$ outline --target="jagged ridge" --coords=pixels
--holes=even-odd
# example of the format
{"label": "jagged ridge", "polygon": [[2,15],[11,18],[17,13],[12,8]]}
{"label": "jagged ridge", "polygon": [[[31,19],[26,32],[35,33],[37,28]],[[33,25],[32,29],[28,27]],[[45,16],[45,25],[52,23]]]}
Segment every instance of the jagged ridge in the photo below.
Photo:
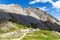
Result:
{"label": "jagged ridge", "polygon": [[[2,4],[1,6],[0,4],[0,10],[1,8],[0,13],[0,22],[4,23],[5,21],[13,20],[26,25],[28,26],[32,26],[34,28],[46,29],[51,30],[60,31],[59,28],[60,30],[60,21],[58,20],[54,17],[39,9],[33,8],[22,8],[22,7],[18,5],[18,6],[14,4],[10,5],[6,5]],[[4,22],[3,21],[4,19]]]}

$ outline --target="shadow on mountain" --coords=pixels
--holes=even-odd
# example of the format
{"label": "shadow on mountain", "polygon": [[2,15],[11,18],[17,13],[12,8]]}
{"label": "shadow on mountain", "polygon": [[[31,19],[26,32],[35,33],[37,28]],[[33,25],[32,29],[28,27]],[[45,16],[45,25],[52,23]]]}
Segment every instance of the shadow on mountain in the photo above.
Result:
{"label": "shadow on mountain", "polygon": [[11,18],[10,20],[14,20],[15,21],[23,24],[29,26],[33,28],[36,28],[47,29],[40,21],[33,17],[27,15],[27,16],[22,15],[13,13],[9,13],[9,14]]}
{"label": "shadow on mountain", "polygon": [[46,30],[49,30],[60,31],[60,25],[59,25],[56,23],[52,23],[48,20],[49,21],[45,21],[39,20],[31,16],[27,15],[23,15],[15,13],[12,13],[6,12],[2,10],[0,10],[0,22],[4,20],[15,21],[23,24],[28,26],[29,28],[29,26],[33,28],[38,28]]}
{"label": "shadow on mountain", "polygon": [[42,20],[42,23],[50,30],[59,31],[60,33],[60,25],[59,25],[56,23],[50,23],[52,22],[48,20],[44,22]]}
{"label": "shadow on mountain", "polygon": [[46,30],[49,30],[60,31],[60,25],[59,25],[56,23],[51,23],[49,20],[45,21],[39,20],[35,18],[28,15],[26,16],[18,14],[12,13],[10,13],[11,18],[20,23],[24,24],[28,26],[31,26],[33,28],[38,28]]}

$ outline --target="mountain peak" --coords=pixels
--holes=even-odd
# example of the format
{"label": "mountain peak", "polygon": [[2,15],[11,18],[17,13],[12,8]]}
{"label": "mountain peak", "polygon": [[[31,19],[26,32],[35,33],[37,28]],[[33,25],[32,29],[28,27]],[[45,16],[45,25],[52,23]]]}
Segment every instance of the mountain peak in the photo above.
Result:
{"label": "mountain peak", "polygon": [[10,5],[6,4],[7,5],[3,4],[0,4],[0,10],[1,8],[0,13],[0,17],[1,19],[0,20],[6,19],[7,20],[8,18],[8,22],[10,20],[16,21],[23,24],[30,26],[32,26],[32,25],[37,28],[46,29],[48,29],[51,30],[49,29],[53,30],[60,31],[60,24],[59,20],[58,20],[54,17],[41,10],[36,8],[32,8],[30,7],[25,9],[20,6],[21,5],[15,4],[8,4]]}
{"label": "mountain peak", "polygon": [[7,12],[10,12],[20,14],[18,13],[22,12],[23,9],[20,5],[16,4],[0,4],[0,9],[2,9]]}

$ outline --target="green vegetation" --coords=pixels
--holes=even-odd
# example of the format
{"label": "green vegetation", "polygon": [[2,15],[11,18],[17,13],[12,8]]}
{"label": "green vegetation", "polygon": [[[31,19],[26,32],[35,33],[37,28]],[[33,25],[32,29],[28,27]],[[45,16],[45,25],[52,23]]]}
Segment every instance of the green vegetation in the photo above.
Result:
{"label": "green vegetation", "polygon": [[5,33],[4,31],[0,30],[0,34]]}
{"label": "green vegetation", "polygon": [[16,21],[10,20],[16,27],[20,29],[24,29],[31,28],[30,26],[27,26],[23,24]]}
{"label": "green vegetation", "polygon": [[25,29],[29,28],[29,27],[23,24],[17,22],[13,24],[17,25],[15,26],[18,27],[20,29]]}
{"label": "green vegetation", "polygon": [[40,30],[42,31],[39,31],[27,34],[27,36],[22,39],[24,40],[56,40],[60,39],[60,36],[57,34],[51,31],[44,30]]}
{"label": "green vegetation", "polygon": [[[46,30],[40,30],[40,31],[29,33],[21,40],[60,40],[60,35],[59,35],[52,31]],[[8,33],[9,32],[17,30],[26,29],[30,29],[32,27],[29,27],[23,24],[13,21],[11,22],[16,26],[14,27],[9,28],[9,29]],[[22,35],[22,33],[18,33],[20,34],[13,35],[9,37],[0,37],[0,40],[11,40],[16,38],[20,38]],[[0,30],[0,34],[5,33],[7,32],[5,32]],[[34,26],[34,24],[31,25]]]}
{"label": "green vegetation", "polygon": [[9,20],[9,21],[13,23],[14,26],[15,24],[15,27],[6,27],[9,29],[5,31],[6,30],[1,30],[1,28],[4,27],[0,25],[0,34],[10,32],[17,30],[26,29],[31,28],[21,23],[15,22],[17,21]]}
{"label": "green vegetation", "polygon": [[[42,30],[39,31],[30,33],[29,33],[21,40],[60,40],[60,35],[59,35],[52,31]],[[10,36],[11,37],[4,38],[0,37],[0,40],[5,40],[3,39],[7,40],[11,40],[15,38],[19,38],[23,35],[20,33],[19,34]]]}

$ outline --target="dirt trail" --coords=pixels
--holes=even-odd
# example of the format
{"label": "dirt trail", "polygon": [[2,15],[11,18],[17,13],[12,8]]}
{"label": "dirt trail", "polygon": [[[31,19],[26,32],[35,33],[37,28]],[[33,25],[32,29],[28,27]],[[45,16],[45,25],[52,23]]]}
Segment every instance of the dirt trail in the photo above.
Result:
{"label": "dirt trail", "polygon": [[21,40],[29,33],[31,33],[37,31],[41,31],[38,29],[30,29],[32,30],[28,29],[22,29],[24,30],[20,30],[15,32],[11,32],[3,34],[0,34],[1,37],[9,37],[13,35],[18,35],[16,34],[22,33],[23,34],[20,38],[14,39],[11,40]]}

